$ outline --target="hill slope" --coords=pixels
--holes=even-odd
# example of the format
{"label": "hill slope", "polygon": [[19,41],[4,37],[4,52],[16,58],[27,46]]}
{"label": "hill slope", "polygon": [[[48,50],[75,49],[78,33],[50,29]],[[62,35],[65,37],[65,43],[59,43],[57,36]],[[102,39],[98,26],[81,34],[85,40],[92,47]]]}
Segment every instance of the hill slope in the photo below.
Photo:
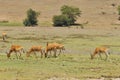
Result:
{"label": "hill slope", "polygon": [[[0,0],[0,21],[3,20],[16,21],[16,20],[21,22],[26,16],[26,11],[30,8],[35,9],[37,11],[41,12],[41,14],[39,18],[40,22],[44,22],[47,21],[51,22],[53,15],[57,15],[60,14],[60,7],[64,5],[68,5],[72,6],[79,7],[82,12],[82,14],[80,18],[78,20],[79,23],[83,23],[87,21],[88,21],[91,26],[96,26],[109,25],[116,21],[118,16],[117,9],[118,4],[119,6],[120,0],[19,0]],[[112,4],[115,4],[115,6],[112,6]]]}

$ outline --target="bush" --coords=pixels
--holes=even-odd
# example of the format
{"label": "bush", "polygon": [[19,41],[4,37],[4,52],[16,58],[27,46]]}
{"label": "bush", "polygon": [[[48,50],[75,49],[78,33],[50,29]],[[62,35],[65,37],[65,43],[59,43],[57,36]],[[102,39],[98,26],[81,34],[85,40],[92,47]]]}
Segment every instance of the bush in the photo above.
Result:
{"label": "bush", "polygon": [[53,17],[53,20],[54,26],[69,26],[70,24],[70,19],[65,15],[57,15]]}
{"label": "bush", "polygon": [[65,5],[61,7],[61,11],[63,13],[60,15],[54,16],[53,19],[54,26],[69,26],[75,24],[75,22],[77,19],[77,17],[80,17],[81,11],[80,12],[79,8],[72,7],[70,6]]}
{"label": "bush", "polygon": [[31,26],[31,24],[29,20],[27,19],[26,18],[23,22],[24,25],[27,26]]}
{"label": "bush", "polygon": [[27,17],[23,22],[24,25],[27,26],[33,26],[38,25],[37,22],[38,22],[37,18],[39,15],[39,13],[31,9],[30,8],[27,12]]}

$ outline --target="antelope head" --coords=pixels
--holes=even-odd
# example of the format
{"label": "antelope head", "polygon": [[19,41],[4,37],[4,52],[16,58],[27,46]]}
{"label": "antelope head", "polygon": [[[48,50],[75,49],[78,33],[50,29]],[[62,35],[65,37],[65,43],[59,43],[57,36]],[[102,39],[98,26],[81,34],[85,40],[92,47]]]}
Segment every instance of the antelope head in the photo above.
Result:
{"label": "antelope head", "polygon": [[6,51],[7,57],[8,58],[10,58],[10,55],[8,51]]}

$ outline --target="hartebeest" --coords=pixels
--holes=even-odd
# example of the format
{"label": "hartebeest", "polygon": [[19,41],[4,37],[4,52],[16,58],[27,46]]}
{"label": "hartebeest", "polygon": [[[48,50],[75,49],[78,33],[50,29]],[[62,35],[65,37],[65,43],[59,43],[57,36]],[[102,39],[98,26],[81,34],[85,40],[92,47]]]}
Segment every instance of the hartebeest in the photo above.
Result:
{"label": "hartebeest", "polygon": [[59,50],[59,54],[57,55],[61,55],[60,54],[64,49],[65,51],[65,48],[63,44],[55,43],[53,43],[56,47],[57,50]]}
{"label": "hartebeest", "polygon": [[34,54],[37,59],[37,56],[35,52],[40,52],[41,54],[41,59],[43,56],[44,51],[43,53],[43,47],[41,46],[32,46],[26,54],[27,58],[28,56],[29,58],[30,54],[34,53]]}
{"label": "hartebeest", "polygon": [[46,46],[45,53],[45,57],[48,57],[48,53],[49,51],[51,56],[51,51],[55,52],[54,53],[54,57],[56,57],[56,52],[57,48],[56,50],[56,45],[52,43],[48,43],[48,41]]}
{"label": "hartebeest", "polygon": [[54,57],[57,57],[57,53],[56,55],[57,50],[59,50],[59,56],[62,50],[65,50],[64,45],[60,44],[55,42],[56,43],[47,43],[46,50],[45,54],[47,54],[44,56],[48,56],[48,53],[49,51],[51,56],[51,51],[55,52],[54,53]]}
{"label": "hartebeest", "polygon": [[91,54],[91,58],[92,60],[95,56],[96,55],[98,54],[102,60],[101,54],[105,54],[106,56],[106,61],[110,53],[108,48],[104,47],[98,47],[96,48],[95,49],[93,54]]}
{"label": "hartebeest", "polygon": [[3,41],[6,41],[7,35],[6,31],[5,33],[4,31],[2,34]]}
{"label": "hartebeest", "polygon": [[25,52],[22,46],[18,45],[11,45],[11,47],[8,53],[7,52],[7,57],[10,58],[12,52],[15,52],[17,60],[18,58],[17,52],[18,53],[20,54],[19,57],[20,59],[21,56],[21,50],[24,54]]}

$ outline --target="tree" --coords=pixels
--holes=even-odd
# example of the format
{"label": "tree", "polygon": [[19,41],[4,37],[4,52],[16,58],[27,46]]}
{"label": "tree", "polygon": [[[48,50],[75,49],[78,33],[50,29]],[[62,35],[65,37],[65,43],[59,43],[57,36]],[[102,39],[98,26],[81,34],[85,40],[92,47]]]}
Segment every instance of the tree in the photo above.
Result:
{"label": "tree", "polygon": [[120,6],[118,6],[118,13],[119,17],[118,20],[120,20]]}
{"label": "tree", "polygon": [[68,16],[68,17],[71,21],[70,20],[70,24],[74,24],[78,16],[79,17],[80,17],[81,11],[80,12],[79,8],[74,7],[65,5],[61,7],[61,10],[62,14]]}
{"label": "tree", "polygon": [[54,26],[69,26],[75,24],[75,20],[76,21],[79,16],[80,18],[81,10],[80,12],[79,8],[69,6],[65,5],[61,7],[61,13],[63,14],[55,16],[54,15],[53,20]]}
{"label": "tree", "polygon": [[40,14],[40,13],[35,11],[31,9],[30,8],[27,12],[27,17],[23,22],[24,25],[27,26],[34,26],[39,24],[36,22],[38,22],[37,18]]}

